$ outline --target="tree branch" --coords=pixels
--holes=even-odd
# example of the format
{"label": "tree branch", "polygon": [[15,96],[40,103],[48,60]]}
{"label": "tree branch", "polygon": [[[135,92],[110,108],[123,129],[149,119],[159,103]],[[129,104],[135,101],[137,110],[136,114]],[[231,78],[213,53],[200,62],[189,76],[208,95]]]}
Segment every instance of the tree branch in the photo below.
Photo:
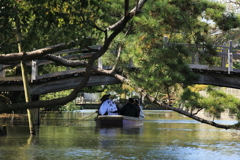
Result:
{"label": "tree branch", "polygon": [[117,55],[114,66],[112,68],[110,71],[106,70],[105,71],[109,73],[107,74],[112,74],[115,70],[117,66],[117,64],[119,60],[122,49],[122,46],[119,46],[118,50]]}
{"label": "tree branch", "polygon": [[133,8],[128,14],[121,18],[121,20],[112,25],[105,29],[106,30],[115,30],[120,27],[123,22],[128,16],[128,18],[132,18],[134,16],[139,13],[141,13],[141,10],[144,5],[147,1],[148,0],[140,0],[136,6],[136,7]]}
{"label": "tree branch", "polygon": [[0,54],[0,62],[1,64],[5,64],[5,62],[9,63],[10,62],[14,62],[24,60],[29,60],[36,59],[41,56],[42,56],[59,51],[66,49],[70,47],[76,46],[76,41],[72,41],[68,43],[63,43],[51,46],[45,48],[39,49],[29,52],[14,53],[6,54]]}
{"label": "tree branch", "polygon": [[[93,54],[86,65],[86,70],[85,75],[83,79],[73,90],[68,96],[51,100],[38,102],[40,101],[34,101],[26,103],[18,103],[7,105],[1,106],[0,109],[0,113],[5,113],[3,112],[18,110],[36,108],[43,108],[51,106],[54,107],[54,106],[63,105],[73,100],[77,97],[78,93],[85,87],[92,73],[93,66],[96,59],[102,56],[107,50],[110,44],[113,40],[125,27],[127,23],[131,20],[133,16],[128,14],[129,15],[123,19],[125,20],[120,20],[118,24],[120,24],[115,29],[113,33],[108,37],[104,44],[98,52]],[[26,57],[23,56],[23,53],[17,53],[9,54],[12,56],[6,55],[0,55],[0,63],[1,63],[7,60],[10,61],[18,61],[25,58],[28,59],[35,59],[36,56],[44,55],[65,49],[70,45],[74,46],[75,45],[74,41],[73,41],[68,44],[64,43],[46,48],[29,52],[26,53]],[[138,3],[141,3],[143,8],[144,3],[148,0],[142,0]]]}
{"label": "tree branch", "polygon": [[80,60],[82,61],[78,60],[67,60],[63,58],[58,56],[52,55],[48,54],[50,55],[46,55],[46,59],[50,60],[59,64],[63,64],[62,65],[75,68],[81,66],[86,66],[88,62],[85,60]]}
{"label": "tree branch", "polygon": [[193,114],[191,115],[197,115],[199,111],[200,111],[204,108],[200,108]]}
{"label": "tree branch", "polygon": [[125,0],[125,15],[124,13],[125,17],[128,13],[129,7],[129,0]]}
{"label": "tree branch", "polygon": [[[219,128],[230,129],[237,129],[235,125],[225,125],[216,123],[212,121],[207,120],[194,115],[183,110],[179,108],[176,108],[171,105],[169,105],[160,101],[155,98],[151,96],[141,88],[139,87],[133,86],[130,81],[126,78],[118,74],[114,73],[110,74],[110,75],[115,77],[121,81],[121,82],[126,83],[132,86],[134,89],[145,97],[147,98],[152,102],[169,110],[171,110],[177,112],[190,118],[200,122],[203,123]],[[96,68],[92,69],[96,72],[102,73],[104,74],[108,74],[108,72],[106,70],[98,68]]]}
{"label": "tree branch", "polygon": [[[39,49],[29,52],[14,53],[4,54],[0,54],[0,63],[2,64],[19,61],[23,60],[27,61],[28,60],[37,59],[37,57],[53,53],[67,48],[76,46],[77,39],[76,41],[72,41],[68,43],[63,43],[51,46],[45,48]],[[148,0],[140,0],[136,7],[132,9],[129,13],[117,22],[106,29],[104,31],[106,35],[105,42],[107,47],[109,45],[109,41],[110,43],[114,37],[124,28],[127,22],[131,19],[132,19],[135,14],[136,13],[140,13],[139,10],[141,10],[141,9],[147,1]],[[113,36],[111,37],[107,37],[107,30],[111,30],[109,29],[114,30],[117,32],[110,34]],[[98,54],[100,55],[96,55],[96,56],[100,56],[103,54]],[[103,52],[98,52],[101,53]]]}

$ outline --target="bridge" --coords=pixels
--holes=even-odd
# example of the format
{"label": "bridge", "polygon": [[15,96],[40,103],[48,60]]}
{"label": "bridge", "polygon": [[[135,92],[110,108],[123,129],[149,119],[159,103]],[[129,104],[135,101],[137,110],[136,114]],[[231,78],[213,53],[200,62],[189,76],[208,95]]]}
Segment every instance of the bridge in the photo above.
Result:
{"label": "bridge", "polygon": [[[54,62],[46,60],[42,60],[38,61],[32,61],[27,63],[26,65],[31,67],[31,74],[28,78],[30,94],[34,95],[38,95],[65,90],[69,89],[73,89],[75,86],[81,82],[84,76],[85,72],[85,68],[72,69],[68,69],[68,68],[64,71],[57,72],[39,75],[38,71],[38,67],[54,63]],[[5,70],[13,66],[14,65],[0,65],[0,91],[24,91],[22,77],[5,77]],[[69,60],[84,59],[90,58],[95,52],[89,52],[89,49],[71,49],[69,50],[64,50],[53,54]],[[93,73],[88,82],[86,86],[95,86],[121,83],[119,80],[113,77],[100,74],[96,73]],[[99,46],[93,46],[89,48],[94,49]],[[101,65],[101,61],[99,58],[99,66]],[[72,54],[75,53],[80,53],[82,54]],[[19,67],[19,64],[15,65]]]}
{"label": "bridge", "polygon": [[[192,71],[196,73],[200,74],[200,78],[193,83],[200,84],[202,84],[219,86],[233,88],[240,89],[240,69],[234,69],[233,66],[233,62],[235,61],[239,61],[240,57],[240,48],[234,48],[231,39],[228,44],[224,43],[221,47],[220,45],[215,45],[214,48],[216,49],[217,53],[218,54],[214,55],[220,59],[220,63],[218,66],[214,66],[204,65],[199,64],[199,58],[197,53],[193,54],[192,55],[192,63],[190,64],[189,65]],[[202,46],[198,46],[200,52],[205,52],[205,48],[202,48]]]}
{"label": "bridge", "polygon": [[[232,41],[227,44],[225,43],[221,46],[214,46],[217,52],[216,58],[217,57],[221,59],[221,63],[219,66],[215,66],[203,65],[199,64],[199,58],[198,53],[205,52],[206,49],[201,46],[192,45],[191,47],[197,48],[198,52],[192,54],[191,64],[189,64],[192,71],[200,74],[200,78],[193,83],[200,84],[213,85],[240,89],[240,69],[233,69],[233,61],[240,59],[240,49],[236,48],[233,48]],[[81,68],[68,70],[59,72],[38,75],[38,67],[42,65],[53,63],[54,62],[44,60],[42,61],[36,61],[28,62],[27,66],[28,65],[32,66],[31,76],[29,79],[30,94],[39,95],[68,89],[72,89],[81,82],[85,73],[85,68]],[[23,91],[23,83],[21,77],[5,77],[5,73],[4,69],[12,66],[10,65],[0,65],[0,69],[2,68],[0,75],[0,91]],[[122,83],[114,77],[109,76],[96,73],[93,73],[87,85],[88,86],[95,86]],[[72,49],[55,53],[57,56],[69,54],[68,56],[64,56],[64,58],[69,59],[88,58],[94,53],[89,53],[77,55],[69,55],[72,53],[76,53],[83,52],[83,50],[76,49]],[[175,44],[169,43],[167,45],[173,45]],[[101,61],[99,59],[99,65],[101,65]],[[179,44],[182,45],[190,45],[188,44]]]}

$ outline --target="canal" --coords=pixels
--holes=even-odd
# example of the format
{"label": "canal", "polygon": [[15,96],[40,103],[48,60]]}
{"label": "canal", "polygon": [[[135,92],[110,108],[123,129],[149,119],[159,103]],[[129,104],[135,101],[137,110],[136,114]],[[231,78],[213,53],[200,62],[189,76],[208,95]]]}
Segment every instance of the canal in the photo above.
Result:
{"label": "canal", "polygon": [[[95,115],[89,117],[79,122],[79,120],[92,114],[95,110],[82,110],[77,112],[62,112],[61,114],[56,112],[46,112],[41,114],[41,122],[39,134],[34,136],[29,135],[27,119],[22,118],[12,121],[0,121],[0,123],[7,125],[7,136],[0,137],[0,160],[15,160],[19,159],[24,160],[92,160],[96,159],[101,160],[162,160],[204,160],[208,159],[213,160],[240,160],[240,131],[219,129],[196,121],[174,112],[170,111],[162,111],[156,110],[148,111],[144,111],[146,118],[144,122],[144,126],[136,128],[96,128],[93,119]],[[224,124],[234,124],[236,121],[230,119],[228,120],[215,120]]]}

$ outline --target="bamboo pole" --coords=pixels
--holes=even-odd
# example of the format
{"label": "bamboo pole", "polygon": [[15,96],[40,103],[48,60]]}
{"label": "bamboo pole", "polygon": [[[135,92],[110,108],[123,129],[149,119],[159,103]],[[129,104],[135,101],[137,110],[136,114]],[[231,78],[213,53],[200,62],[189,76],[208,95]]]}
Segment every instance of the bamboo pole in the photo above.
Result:
{"label": "bamboo pole", "polygon": [[[29,85],[28,80],[26,67],[26,63],[23,61],[20,62],[21,66],[22,76],[24,89],[25,101],[27,102],[31,102],[31,97],[29,91]],[[33,119],[33,115],[30,109],[27,109],[28,118],[29,124],[30,134],[35,134]]]}
{"label": "bamboo pole", "polygon": [[[31,98],[29,90],[29,86],[27,74],[27,69],[25,61],[20,61],[22,76],[24,90],[25,100],[27,102],[31,102]],[[33,121],[33,115],[30,109],[27,109],[28,118],[29,124],[30,134],[36,134],[36,133]],[[16,23],[17,35],[18,49],[19,53],[23,52],[22,51],[22,47],[21,40],[22,40],[21,36],[21,32],[19,24],[16,18]]]}

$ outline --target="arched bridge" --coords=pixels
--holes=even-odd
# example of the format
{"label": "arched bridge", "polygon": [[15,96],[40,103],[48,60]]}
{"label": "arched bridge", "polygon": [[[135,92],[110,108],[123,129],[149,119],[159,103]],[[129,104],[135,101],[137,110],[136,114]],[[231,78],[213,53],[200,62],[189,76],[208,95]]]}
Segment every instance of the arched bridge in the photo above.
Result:
{"label": "arched bridge", "polygon": [[[85,72],[85,68],[81,69],[79,69],[69,70],[52,74],[40,76],[36,80],[32,81],[29,78],[29,82],[30,94],[40,95],[52,92],[62,91],[63,90],[72,89],[78,84],[82,81]],[[105,85],[121,83],[120,81],[113,77],[109,76],[101,75],[102,74],[93,73],[86,86],[94,86]],[[10,78],[7,82],[6,80],[0,82],[0,91],[23,91],[23,83],[21,79],[10,80]]]}
{"label": "arched bridge", "polygon": [[[221,64],[218,66],[213,66],[203,65],[199,64],[198,53],[192,54],[192,62],[193,63],[189,64],[192,71],[200,74],[200,78],[194,82],[197,84],[201,84],[221,86],[232,88],[240,88],[240,69],[233,69],[233,60],[237,60],[240,59],[240,49],[233,48],[230,40],[228,45],[224,44],[223,46],[214,46],[218,52],[217,57],[221,58]],[[85,73],[85,68],[75,69],[41,75],[38,75],[37,70],[38,66],[48,64],[53,62],[47,61],[35,62],[33,61],[28,64],[32,66],[32,74],[29,78],[30,94],[38,95],[53,92],[69,89],[73,89],[75,86],[81,82]],[[23,91],[22,81],[21,77],[4,77],[4,69],[2,72],[0,79],[0,91]],[[113,84],[122,83],[114,77],[106,75],[102,75],[94,72],[86,86],[93,86]],[[79,52],[79,51],[66,50],[55,54],[59,55],[68,53]],[[72,55],[64,58],[70,59],[79,58],[79,55]],[[91,56],[91,54],[81,54],[82,58],[87,58]],[[9,66],[4,65],[0,65],[0,67],[5,68]],[[200,47],[199,51],[200,51],[205,49]],[[168,43],[169,46],[173,44]]]}

